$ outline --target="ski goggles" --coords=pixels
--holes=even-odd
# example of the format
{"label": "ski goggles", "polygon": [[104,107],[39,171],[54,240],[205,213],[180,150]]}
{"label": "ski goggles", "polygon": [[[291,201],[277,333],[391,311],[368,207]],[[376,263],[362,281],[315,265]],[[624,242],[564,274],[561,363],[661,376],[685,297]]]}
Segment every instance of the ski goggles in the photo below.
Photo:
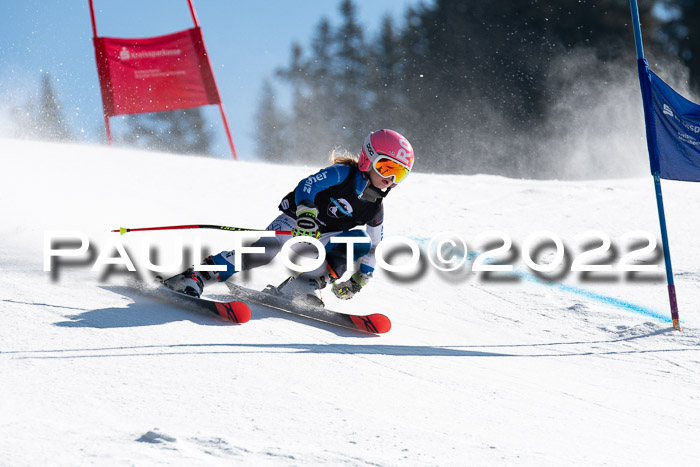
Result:
{"label": "ski goggles", "polygon": [[373,165],[374,169],[381,177],[386,178],[393,177],[393,183],[397,184],[406,178],[406,176],[410,173],[410,169],[403,164],[386,156],[380,156],[375,161]]}

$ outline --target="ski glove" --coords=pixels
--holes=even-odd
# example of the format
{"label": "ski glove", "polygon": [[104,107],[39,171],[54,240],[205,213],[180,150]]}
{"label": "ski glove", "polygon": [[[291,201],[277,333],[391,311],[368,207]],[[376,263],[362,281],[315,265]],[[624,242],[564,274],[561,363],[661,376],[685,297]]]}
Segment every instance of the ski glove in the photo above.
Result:
{"label": "ski glove", "polygon": [[291,231],[292,236],[307,236],[319,239],[321,234],[319,225],[316,219],[318,215],[318,209],[311,203],[303,202],[298,205],[296,213],[297,217],[295,225]]}
{"label": "ski glove", "polygon": [[333,284],[331,289],[335,296],[341,299],[346,300],[350,299],[366,285],[371,276],[368,274],[357,272],[349,280],[342,282]]}

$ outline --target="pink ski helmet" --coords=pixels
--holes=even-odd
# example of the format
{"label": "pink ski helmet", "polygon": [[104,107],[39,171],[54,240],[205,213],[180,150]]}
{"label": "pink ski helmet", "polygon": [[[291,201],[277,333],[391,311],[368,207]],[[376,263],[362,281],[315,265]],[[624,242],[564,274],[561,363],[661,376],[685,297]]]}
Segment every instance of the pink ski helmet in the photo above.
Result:
{"label": "pink ski helmet", "polygon": [[365,139],[360,156],[358,166],[361,171],[366,172],[373,168],[381,175],[385,177],[394,176],[394,183],[398,183],[406,177],[412,168],[414,161],[414,152],[412,146],[406,138],[396,131],[387,129],[383,129],[369,134]]}

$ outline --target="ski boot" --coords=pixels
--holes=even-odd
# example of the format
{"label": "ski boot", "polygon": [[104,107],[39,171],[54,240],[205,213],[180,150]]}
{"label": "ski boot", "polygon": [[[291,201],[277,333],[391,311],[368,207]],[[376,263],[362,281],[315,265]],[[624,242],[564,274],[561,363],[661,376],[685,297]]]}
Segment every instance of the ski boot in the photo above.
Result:
{"label": "ski boot", "polygon": [[[220,281],[219,273],[214,271],[196,271],[193,266],[181,273],[166,280],[162,283],[173,290],[195,297],[200,297],[206,285]],[[204,265],[215,265],[210,255],[201,263]]]}
{"label": "ski boot", "polygon": [[320,295],[320,291],[333,282],[339,277],[328,267],[321,275],[316,271],[303,273],[295,277],[292,276],[288,278],[277,287],[269,286],[264,290],[270,293],[276,294],[294,301],[298,301],[311,306],[320,307],[324,307],[324,303]]}

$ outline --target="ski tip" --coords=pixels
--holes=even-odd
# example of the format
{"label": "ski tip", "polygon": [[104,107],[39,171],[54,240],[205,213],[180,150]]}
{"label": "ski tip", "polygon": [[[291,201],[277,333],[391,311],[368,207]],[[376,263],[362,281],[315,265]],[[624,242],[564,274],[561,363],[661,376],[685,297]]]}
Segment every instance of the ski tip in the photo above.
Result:
{"label": "ski tip", "polygon": [[390,331],[392,325],[390,320],[387,316],[380,314],[372,314],[371,317],[372,321],[377,329],[377,333],[381,334],[386,333]]}
{"label": "ski tip", "polygon": [[231,302],[217,302],[216,307],[218,314],[223,318],[234,323],[245,323],[249,321],[251,317],[251,311],[247,304],[239,301],[235,301]]}
{"label": "ski tip", "polygon": [[366,316],[351,316],[352,321],[358,329],[368,332],[379,334],[387,333],[391,328],[391,321],[387,316],[380,314],[373,314]]}

